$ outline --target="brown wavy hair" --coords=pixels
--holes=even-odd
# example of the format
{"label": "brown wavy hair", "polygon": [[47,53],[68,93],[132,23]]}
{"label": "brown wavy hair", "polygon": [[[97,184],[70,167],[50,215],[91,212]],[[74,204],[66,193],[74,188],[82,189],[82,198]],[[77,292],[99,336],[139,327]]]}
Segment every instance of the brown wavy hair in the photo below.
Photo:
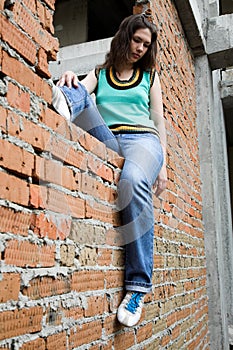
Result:
{"label": "brown wavy hair", "polygon": [[124,19],[121,23],[117,32],[113,38],[111,42],[110,50],[107,54],[104,63],[97,68],[104,68],[108,69],[112,66],[117,70],[121,66],[122,62],[125,62],[128,58],[129,53],[130,49],[130,44],[133,36],[136,31],[140,29],[148,28],[151,33],[151,43],[147,51],[143,57],[134,65],[144,70],[147,70],[155,66],[157,50],[157,31],[156,27],[153,23],[149,22],[144,14],[135,14],[137,15],[132,15]]}

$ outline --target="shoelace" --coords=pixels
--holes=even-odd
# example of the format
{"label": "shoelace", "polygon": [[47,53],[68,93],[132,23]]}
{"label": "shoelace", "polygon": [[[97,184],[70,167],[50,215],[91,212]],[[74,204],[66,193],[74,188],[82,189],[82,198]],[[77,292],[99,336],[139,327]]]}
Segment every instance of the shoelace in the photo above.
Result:
{"label": "shoelace", "polygon": [[126,311],[127,310],[134,314],[139,306],[139,304],[141,300],[144,295],[143,293],[137,292],[132,294],[130,299],[126,307]]}

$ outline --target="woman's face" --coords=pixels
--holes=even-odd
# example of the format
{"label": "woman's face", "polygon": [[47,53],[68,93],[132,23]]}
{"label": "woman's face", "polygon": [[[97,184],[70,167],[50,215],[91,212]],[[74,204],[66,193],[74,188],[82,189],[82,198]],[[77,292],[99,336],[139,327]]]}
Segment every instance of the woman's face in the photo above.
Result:
{"label": "woman's face", "polygon": [[134,33],[130,43],[129,62],[131,63],[135,63],[143,57],[147,51],[151,43],[152,36],[150,30],[147,28],[141,28],[143,29],[139,29]]}

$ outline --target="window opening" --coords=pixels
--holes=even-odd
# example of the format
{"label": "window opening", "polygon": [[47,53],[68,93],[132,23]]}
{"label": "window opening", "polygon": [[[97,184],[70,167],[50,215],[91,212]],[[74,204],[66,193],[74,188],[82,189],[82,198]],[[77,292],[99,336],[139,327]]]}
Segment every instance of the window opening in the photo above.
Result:
{"label": "window opening", "polygon": [[228,14],[233,13],[233,1],[231,0],[220,0],[219,4],[220,6],[220,15]]}
{"label": "window opening", "polygon": [[107,38],[113,36],[117,30],[121,21],[126,17],[133,13],[133,7],[135,4],[135,0],[123,0],[119,1],[115,0],[56,0],[56,8],[54,16],[54,20],[55,36],[58,37],[61,47]]}

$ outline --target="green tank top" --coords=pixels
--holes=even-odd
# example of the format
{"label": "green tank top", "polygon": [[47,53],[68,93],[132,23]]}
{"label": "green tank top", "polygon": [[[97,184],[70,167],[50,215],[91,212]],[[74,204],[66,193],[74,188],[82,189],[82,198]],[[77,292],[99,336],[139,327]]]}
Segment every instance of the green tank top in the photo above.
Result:
{"label": "green tank top", "polygon": [[129,80],[122,81],[118,79],[113,68],[107,70],[105,69],[96,70],[96,74],[98,81],[96,92],[96,103],[99,111],[109,128],[114,132],[153,132],[159,134],[153,122],[150,118],[149,103],[150,105],[150,88],[153,82],[155,71],[143,71],[138,68],[135,69],[132,76]]}

